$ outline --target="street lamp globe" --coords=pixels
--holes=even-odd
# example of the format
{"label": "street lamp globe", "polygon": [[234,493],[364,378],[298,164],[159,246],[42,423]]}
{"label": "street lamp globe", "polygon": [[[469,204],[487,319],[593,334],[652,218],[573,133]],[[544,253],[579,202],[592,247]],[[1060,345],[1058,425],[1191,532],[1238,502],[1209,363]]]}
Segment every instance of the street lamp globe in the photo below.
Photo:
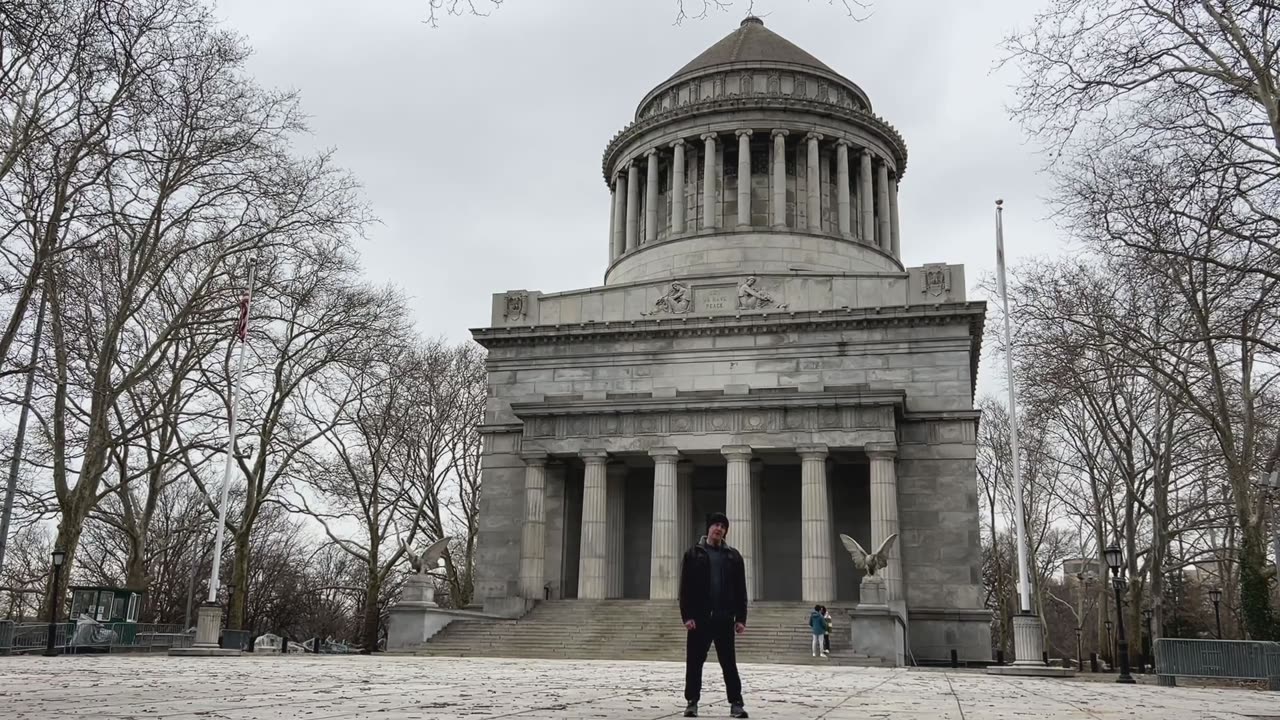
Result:
{"label": "street lamp globe", "polygon": [[1114,574],[1118,574],[1123,564],[1123,552],[1117,544],[1113,543],[1105,549],[1104,554],[1106,562]]}
{"label": "street lamp globe", "polygon": [[1212,603],[1216,603],[1220,602],[1222,595],[1221,589],[1215,587],[1208,592],[1209,597]]}
{"label": "street lamp globe", "polygon": [[59,548],[60,549],[54,549],[52,553],[52,565],[56,568],[60,568],[64,563],[66,554],[65,551]]}

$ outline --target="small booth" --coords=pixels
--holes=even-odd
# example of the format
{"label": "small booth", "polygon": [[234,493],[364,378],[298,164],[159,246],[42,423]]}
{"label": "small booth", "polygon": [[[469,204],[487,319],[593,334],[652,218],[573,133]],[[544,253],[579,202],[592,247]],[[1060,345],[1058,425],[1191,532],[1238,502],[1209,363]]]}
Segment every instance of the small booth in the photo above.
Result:
{"label": "small booth", "polygon": [[74,620],[83,614],[101,623],[136,623],[141,607],[144,591],[125,588],[74,586],[69,588],[71,595],[71,619]]}
{"label": "small booth", "polygon": [[[71,609],[69,621],[77,624],[72,644],[79,646],[119,645],[130,646],[134,644],[137,631],[136,625],[145,591],[137,589],[93,586],[73,586],[68,588],[71,594]],[[79,621],[83,616],[104,626],[98,631],[92,632],[87,628],[79,629]]]}

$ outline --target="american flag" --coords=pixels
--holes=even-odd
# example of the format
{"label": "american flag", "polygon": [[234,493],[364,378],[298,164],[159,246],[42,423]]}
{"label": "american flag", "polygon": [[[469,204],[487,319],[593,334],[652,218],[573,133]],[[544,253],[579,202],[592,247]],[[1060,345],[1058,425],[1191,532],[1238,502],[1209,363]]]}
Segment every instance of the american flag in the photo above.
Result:
{"label": "american flag", "polygon": [[239,314],[236,329],[236,334],[241,343],[246,341],[247,335],[249,315],[250,299],[250,294],[247,290],[241,297],[239,305]]}

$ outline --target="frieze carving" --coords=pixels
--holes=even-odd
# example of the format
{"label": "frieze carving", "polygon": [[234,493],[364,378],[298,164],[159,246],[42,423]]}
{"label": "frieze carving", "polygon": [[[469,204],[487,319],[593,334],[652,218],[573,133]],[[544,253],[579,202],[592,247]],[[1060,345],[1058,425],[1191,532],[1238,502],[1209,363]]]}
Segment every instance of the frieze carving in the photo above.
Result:
{"label": "frieze carving", "polygon": [[925,264],[923,268],[923,275],[922,292],[933,297],[941,297],[950,293],[951,289],[951,274],[950,267],[945,264]]}
{"label": "frieze carving", "polygon": [[772,295],[759,286],[758,278],[754,276],[749,276],[738,286],[737,299],[737,306],[739,310],[754,310],[772,308],[783,310],[789,306],[785,303],[777,303]]}
{"label": "frieze carving", "polygon": [[[719,433],[764,433],[871,430],[893,430],[894,416],[891,408],[887,409],[849,406],[834,408],[749,408],[737,410],[701,410],[622,413],[580,414],[533,418],[525,422],[524,437],[549,439]],[[869,425],[867,412],[874,413],[878,422]]]}
{"label": "frieze carving", "polygon": [[647,312],[642,312],[641,315],[655,315],[667,313],[672,314],[687,314],[692,306],[692,292],[688,284],[678,281],[673,281],[670,285],[665,294],[656,301],[653,308]]}
{"label": "frieze carving", "polygon": [[505,297],[503,318],[509,322],[517,322],[524,321],[527,316],[528,310],[528,293],[520,292],[508,292]]}

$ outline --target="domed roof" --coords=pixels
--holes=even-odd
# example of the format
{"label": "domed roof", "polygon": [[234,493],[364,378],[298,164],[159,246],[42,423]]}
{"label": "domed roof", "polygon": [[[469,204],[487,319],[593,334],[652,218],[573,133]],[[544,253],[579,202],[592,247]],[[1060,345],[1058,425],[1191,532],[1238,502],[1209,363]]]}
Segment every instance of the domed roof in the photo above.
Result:
{"label": "domed roof", "polygon": [[786,63],[806,66],[839,75],[832,69],[798,46],[765,27],[763,21],[756,17],[748,17],[741,22],[739,28],[703,52],[671,76],[672,79],[721,65],[745,62],[767,62]]}

